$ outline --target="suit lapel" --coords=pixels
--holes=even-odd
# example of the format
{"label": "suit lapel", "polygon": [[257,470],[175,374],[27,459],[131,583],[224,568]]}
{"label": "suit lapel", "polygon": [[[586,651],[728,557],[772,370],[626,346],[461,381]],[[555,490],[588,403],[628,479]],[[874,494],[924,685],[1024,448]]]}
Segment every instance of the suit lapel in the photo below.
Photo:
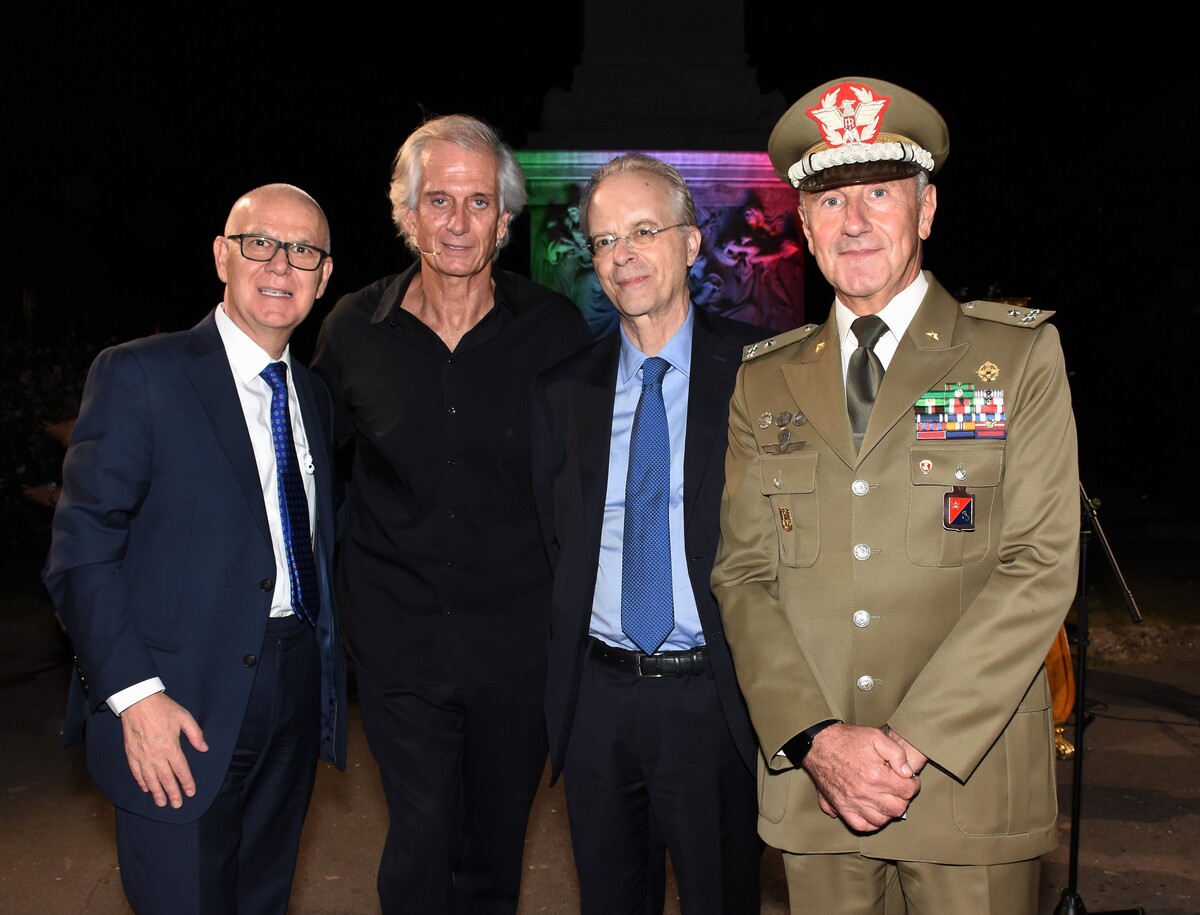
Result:
{"label": "suit lapel", "polygon": [[195,357],[182,368],[194,387],[217,440],[229,460],[251,512],[267,541],[271,540],[262,489],[252,446],[230,366],[213,317],[212,312],[192,330],[189,346]]}
{"label": "suit lapel", "polygon": [[842,374],[836,320],[831,317],[814,336],[803,344],[800,359],[781,367],[784,379],[795,402],[769,405],[774,412],[799,409],[815,431],[847,466],[854,466],[857,461],[846,407],[844,381]]}
{"label": "suit lapel", "polygon": [[723,463],[728,440],[728,407],[732,378],[740,361],[741,347],[728,344],[714,333],[701,312],[696,310],[693,332],[683,473],[683,504],[685,528],[689,526],[703,480],[714,460]]}
{"label": "suit lapel", "polygon": [[618,369],[620,333],[615,331],[591,349],[581,371],[581,383],[577,389],[579,422],[576,443],[568,443],[568,448],[577,448],[583,506],[583,524],[590,540],[594,539],[598,556],[600,534],[603,522],[607,487],[616,378]]}
{"label": "suit lapel", "polygon": [[314,466],[317,498],[316,515],[316,527],[318,534],[333,517],[332,496],[332,456],[328,443],[327,423],[323,419],[318,407],[317,397],[313,385],[313,377],[307,368],[293,360],[292,375],[301,409],[302,421],[310,451],[315,455]]}

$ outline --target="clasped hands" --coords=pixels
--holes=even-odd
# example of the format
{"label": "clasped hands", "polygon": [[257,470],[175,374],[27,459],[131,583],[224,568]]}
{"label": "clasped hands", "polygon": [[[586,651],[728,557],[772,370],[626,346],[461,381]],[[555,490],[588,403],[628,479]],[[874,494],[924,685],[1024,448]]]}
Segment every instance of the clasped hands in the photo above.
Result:
{"label": "clasped hands", "polygon": [[817,734],[802,764],[817,786],[819,806],[828,816],[841,819],[851,830],[869,833],[904,815],[910,803],[920,790],[920,773],[928,760],[922,753],[886,725],[881,729],[839,723],[829,726]]}

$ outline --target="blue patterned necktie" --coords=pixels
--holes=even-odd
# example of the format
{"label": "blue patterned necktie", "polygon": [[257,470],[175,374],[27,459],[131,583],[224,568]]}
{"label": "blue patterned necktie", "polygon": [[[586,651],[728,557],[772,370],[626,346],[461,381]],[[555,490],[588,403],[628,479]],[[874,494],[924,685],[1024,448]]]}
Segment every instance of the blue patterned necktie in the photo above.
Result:
{"label": "blue patterned necktie", "polygon": [[632,425],[624,518],[621,613],[623,631],[647,654],[655,653],[670,633],[674,625],[669,524],[668,516],[670,496],[670,441],[661,380],[671,365],[659,356],[644,360],[642,367],[643,387]]}
{"label": "blue patterned necktie", "polygon": [[260,374],[272,388],[271,413],[272,439],[275,453],[280,512],[286,557],[288,564],[293,609],[297,616],[311,624],[315,620],[320,601],[310,530],[308,505],[292,435],[287,385],[287,364],[282,362],[268,364]]}

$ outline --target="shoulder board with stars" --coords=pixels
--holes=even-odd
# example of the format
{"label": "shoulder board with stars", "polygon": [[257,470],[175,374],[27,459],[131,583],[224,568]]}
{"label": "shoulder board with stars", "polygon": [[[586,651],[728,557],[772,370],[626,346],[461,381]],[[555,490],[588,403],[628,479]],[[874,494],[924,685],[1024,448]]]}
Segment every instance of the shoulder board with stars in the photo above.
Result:
{"label": "shoulder board with stars", "polygon": [[820,325],[811,323],[745,346],[743,352],[742,361],[746,362],[759,356],[806,339],[819,329]]}
{"label": "shoulder board with stars", "polygon": [[1007,303],[981,300],[962,303],[960,307],[963,314],[967,316],[1014,326],[1034,328],[1043,323],[1055,314],[1054,310],[1033,309],[1015,306]]}

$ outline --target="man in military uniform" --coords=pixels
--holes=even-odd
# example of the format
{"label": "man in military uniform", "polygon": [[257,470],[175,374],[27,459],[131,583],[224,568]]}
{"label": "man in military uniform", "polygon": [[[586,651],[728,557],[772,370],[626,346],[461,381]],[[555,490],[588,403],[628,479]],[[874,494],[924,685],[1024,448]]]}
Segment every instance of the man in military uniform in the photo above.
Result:
{"label": "man in military uniform", "polygon": [[1045,312],[989,302],[957,303],[922,265],[922,245],[930,234],[938,196],[930,179],[948,155],[948,131],[940,113],[917,95],[880,79],[843,78],[824,84],[793,105],[770,135],[769,154],[777,173],[799,189],[799,212],[808,246],[837,295],[828,320],[747,347],[732,401],[721,541],[712,578],[738,674],[767,765],[760,773],[759,830],[766,842],[783,850],[793,912],[882,913],[885,895],[910,912],[1035,912],[1041,855],[1055,846],[1056,805],[1051,697],[1042,664],[1075,595],[1080,515],[1075,425],[1059,339]]}

